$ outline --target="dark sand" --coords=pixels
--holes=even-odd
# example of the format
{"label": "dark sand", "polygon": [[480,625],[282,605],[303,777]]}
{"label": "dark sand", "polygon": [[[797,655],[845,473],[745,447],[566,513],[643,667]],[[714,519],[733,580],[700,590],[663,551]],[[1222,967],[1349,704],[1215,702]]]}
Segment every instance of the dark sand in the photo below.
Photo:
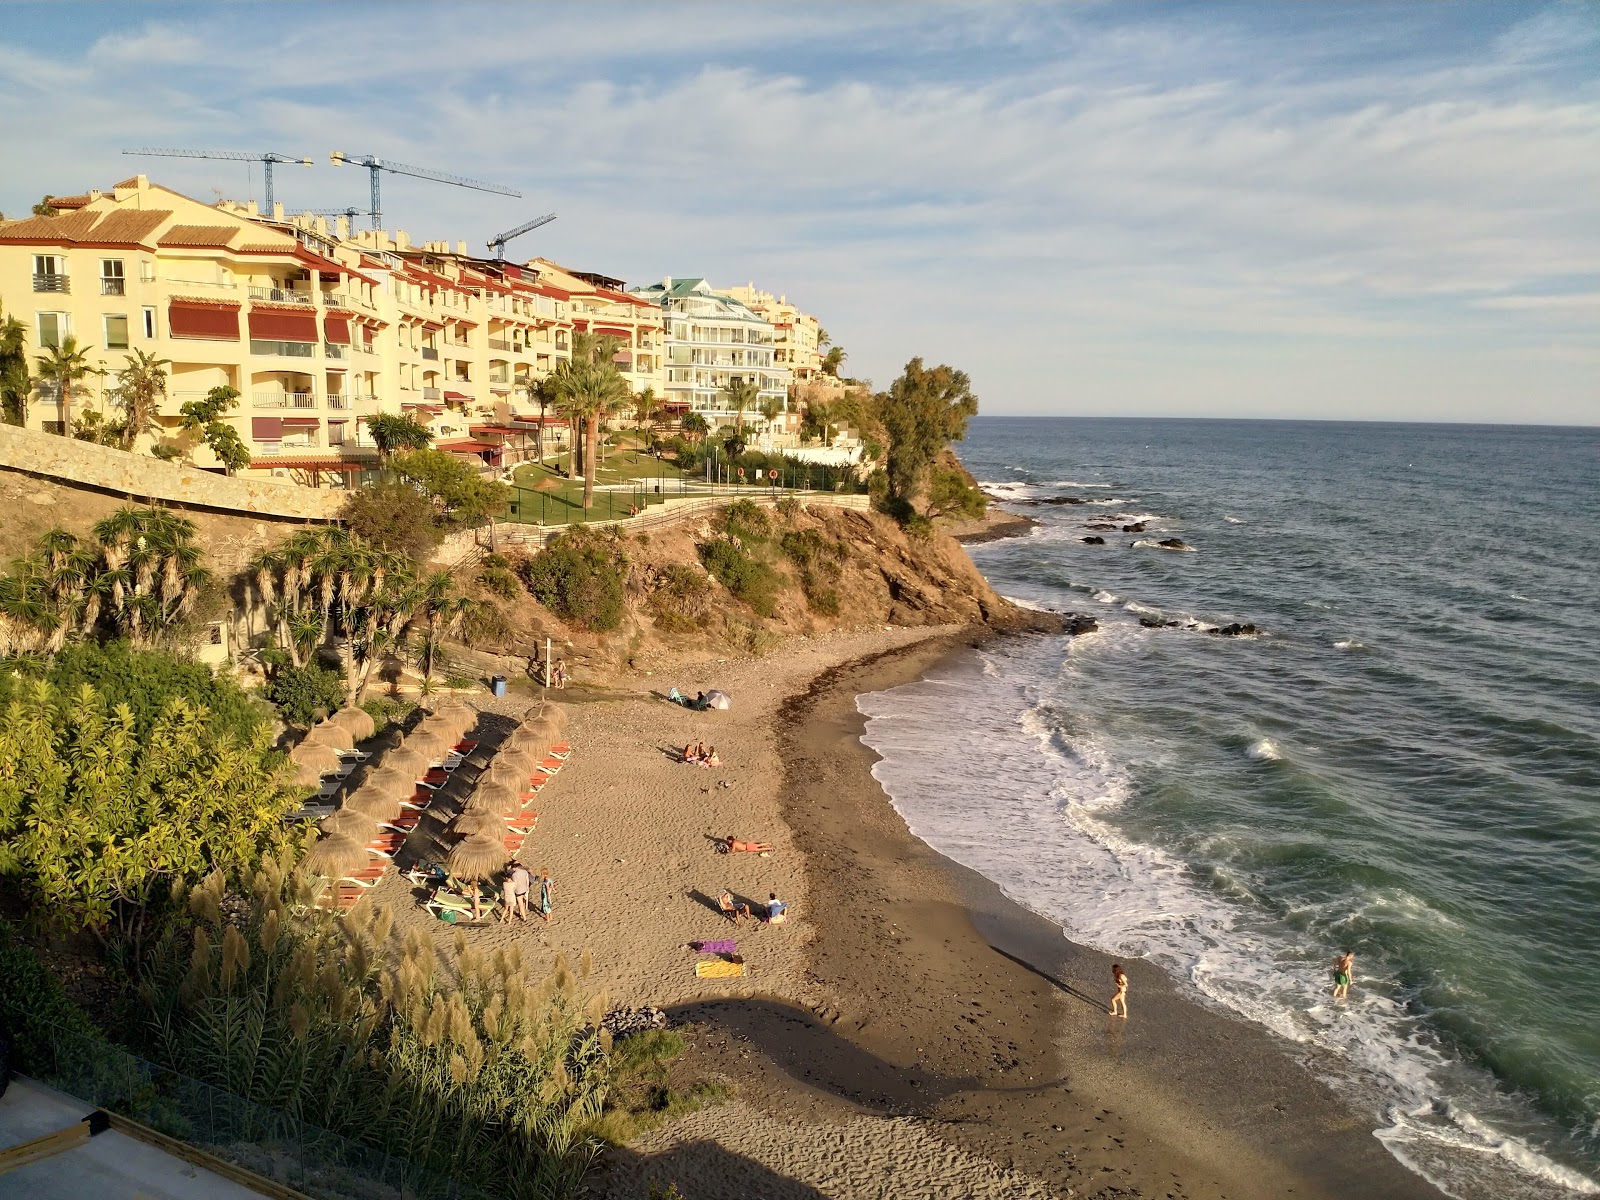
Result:
{"label": "dark sand", "polygon": [[1354,1111],[1290,1055],[1293,1048],[1262,1029],[1183,997],[1157,968],[1129,961],[1131,1020],[1108,1018],[1109,958],[1067,942],[1058,926],[1008,901],[992,883],[937,854],[911,835],[869,772],[877,757],[861,743],[855,696],[913,681],[964,640],[938,639],[835,668],[782,708],[779,738],[784,767],[783,813],[806,857],[814,920],[822,934],[810,951],[809,972],[822,991],[840,998],[838,1007],[813,1014],[776,1001],[731,1000],[685,1006],[674,1016],[698,1023],[695,1057],[736,1080],[747,1103],[793,1116],[833,1116],[852,1106],[874,1113],[918,1115],[934,1136],[1030,1175],[1065,1196],[1167,1198],[1393,1197],[1437,1200],[1440,1193],[1395,1162],[1372,1135],[1373,1115]]}

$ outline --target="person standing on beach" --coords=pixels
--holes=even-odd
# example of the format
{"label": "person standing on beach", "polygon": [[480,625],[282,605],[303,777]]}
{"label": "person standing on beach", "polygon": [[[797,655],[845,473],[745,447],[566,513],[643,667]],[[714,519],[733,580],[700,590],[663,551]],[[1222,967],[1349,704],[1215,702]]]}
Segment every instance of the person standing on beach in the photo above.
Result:
{"label": "person standing on beach", "polygon": [[553,882],[546,868],[540,872],[539,881],[538,911],[547,925],[552,923],[553,899]]}
{"label": "person standing on beach", "polygon": [[1128,986],[1128,979],[1121,964],[1113,964],[1111,971],[1116,990],[1110,1004],[1109,1015],[1114,1016],[1128,1017],[1126,998]]}
{"label": "person standing on beach", "polygon": [[1332,998],[1339,1000],[1348,998],[1348,992],[1353,976],[1353,966],[1354,956],[1352,951],[1345,951],[1334,963],[1334,985],[1332,991]]}

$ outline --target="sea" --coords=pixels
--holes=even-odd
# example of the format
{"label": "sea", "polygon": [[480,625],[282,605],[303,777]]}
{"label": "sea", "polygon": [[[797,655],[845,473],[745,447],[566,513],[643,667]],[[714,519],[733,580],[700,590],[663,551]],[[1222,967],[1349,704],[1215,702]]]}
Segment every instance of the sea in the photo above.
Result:
{"label": "sea", "polygon": [[[859,698],[878,778],[915,835],[1062,927],[1065,938],[1158,964],[1195,997],[1274,1030],[1326,1080],[1378,1118],[1378,1137],[1396,1158],[1460,1200],[1557,1200],[1600,1193],[1600,429],[1314,422],[975,418],[959,454],[1001,507],[1039,521],[1029,534],[969,548],[997,591],[1027,605],[1094,615],[1099,630],[1076,638],[1009,638],[951,660],[918,683]],[[1330,998],[1332,960],[1353,950],[1356,979],[1346,1002]],[[985,781],[979,790],[949,788],[953,776]],[[1234,623],[1256,629],[1235,637],[1215,632]]]}

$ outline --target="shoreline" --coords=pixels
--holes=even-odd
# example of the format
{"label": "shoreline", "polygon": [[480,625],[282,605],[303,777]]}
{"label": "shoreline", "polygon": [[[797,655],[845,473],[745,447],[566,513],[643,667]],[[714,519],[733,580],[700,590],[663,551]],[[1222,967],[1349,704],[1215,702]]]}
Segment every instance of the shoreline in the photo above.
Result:
{"label": "shoreline", "polygon": [[[1130,959],[1134,1017],[1127,1024],[1104,1016],[1110,958],[1070,942],[1058,925],[1008,900],[991,881],[939,854],[911,833],[870,771],[878,756],[862,743],[857,695],[902,685],[995,634],[981,629],[939,632],[828,667],[779,705],[777,748],[782,764],[781,815],[803,857],[812,941],[804,957],[805,1001],[762,990],[739,997],[691,1000],[670,1009],[676,1022],[687,1022],[696,1064],[733,1080],[741,1098],[721,1116],[698,1115],[652,1134],[624,1152],[616,1179],[693,1179],[697,1198],[741,1195],[1088,1195],[1248,1200],[1282,1196],[1436,1198],[1442,1193],[1389,1155],[1372,1133],[1377,1124],[1322,1084],[1271,1032],[1183,995],[1158,967]],[[912,1190],[779,1190],[769,1174],[757,1188],[749,1153],[730,1165],[728,1145],[756,1124],[774,1126],[752,1143],[763,1159],[777,1154],[774,1138],[805,1141],[797,1117],[809,1131],[848,1129],[864,1119],[896,1128],[915,1116],[914,1126],[967,1165],[990,1164],[1011,1182]]]}

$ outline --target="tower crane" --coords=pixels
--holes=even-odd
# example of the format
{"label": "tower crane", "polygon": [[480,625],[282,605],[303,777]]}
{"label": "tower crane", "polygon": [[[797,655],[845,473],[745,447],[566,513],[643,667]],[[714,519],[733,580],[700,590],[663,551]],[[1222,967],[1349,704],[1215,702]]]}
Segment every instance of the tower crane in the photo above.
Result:
{"label": "tower crane", "polygon": [[497,235],[487,242],[488,248],[494,250],[496,259],[504,261],[506,243],[534,229],[547,224],[557,219],[557,214],[549,213],[533,219],[509,231]]}
{"label": "tower crane", "polygon": [[382,172],[409,176],[518,198],[522,195],[519,191],[465,177],[455,176],[368,155],[351,155],[336,150],[329,156],[333,165],[355,165],[369,168],[371,189],[370,212],[373,230],[381,227],[382,212],[380,179]]}
{"label": "tower crane", "polygon": [[273,164],[285,163],[309,167],[314,164],[310,158],[270,152],[243,152],[207,151],[165,148],[141,148],[121,151],[124,155],[177,157],[203,159],[260,162],[264,164],[265,210],[270,217],[274,207]]}

